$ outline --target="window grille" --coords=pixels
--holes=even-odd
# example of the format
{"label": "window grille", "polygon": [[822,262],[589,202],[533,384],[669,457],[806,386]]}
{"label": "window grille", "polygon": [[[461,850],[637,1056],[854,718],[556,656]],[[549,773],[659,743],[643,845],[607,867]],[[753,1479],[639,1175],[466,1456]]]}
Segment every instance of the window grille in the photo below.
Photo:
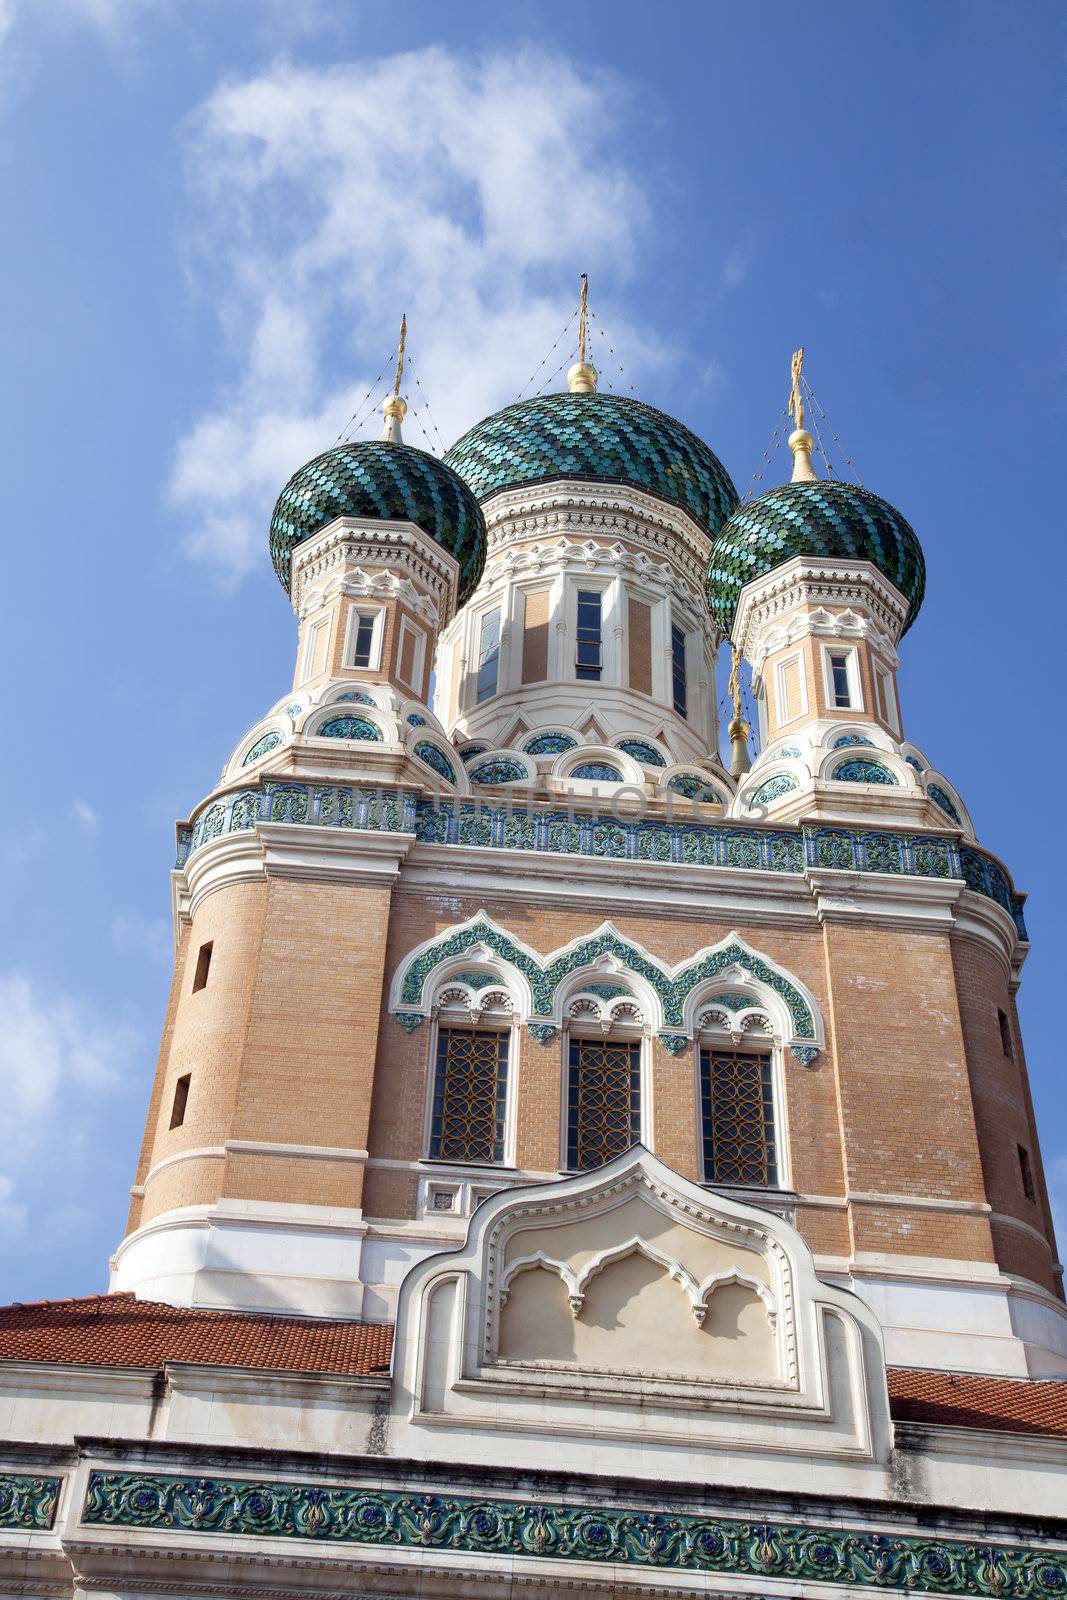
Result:
{"label": "window grille", "polygon": [[504,1154],[508,1056],[508,1036],[506,1032],[444,1027],[438,1031],[430,1145],[432,1159],[485,1163],[502,1162]]}
{"label": "window grille", "polygon": [[705,1181],[773,1188],[777,1182],[777,1157],[773,1105],[772,1065],[769,1055],[701,1050],[700,1067],[703,1159]]}
{"label": "window grille", "polygon": [[569,1053],[567,1161],[570,1170],[587,1170],[601,1165],[634,1146],[640,1135],[640,1043],[636,1041],[614,1041],[586,1038],[571,1038]]}

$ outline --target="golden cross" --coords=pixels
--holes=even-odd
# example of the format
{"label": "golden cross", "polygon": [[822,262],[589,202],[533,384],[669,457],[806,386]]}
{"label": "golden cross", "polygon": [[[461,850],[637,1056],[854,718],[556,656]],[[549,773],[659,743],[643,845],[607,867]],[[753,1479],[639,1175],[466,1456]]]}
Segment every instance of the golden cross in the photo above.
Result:
{"label": "golden cross", "polygon": [[406,313],[402,317],[396,372],[393,390],[394,397],[398,397],[403,374],[406,339]]}
{"label": "golden cross", "polygon": [[791,364],[791,378],[792,382],[787,409],[792,413],[796,430],[802,429],[804,422],[804,407],[800,386],[800,382],[803,368],[804,348],[802,347],[793,353]]}
{"label": "golden cross", "polygon": [[586,334],[587,312],[588,282],[588,274],[584,272],[581,276],[581,291],[579,315],[579,360],[584,363],[586,359]]}

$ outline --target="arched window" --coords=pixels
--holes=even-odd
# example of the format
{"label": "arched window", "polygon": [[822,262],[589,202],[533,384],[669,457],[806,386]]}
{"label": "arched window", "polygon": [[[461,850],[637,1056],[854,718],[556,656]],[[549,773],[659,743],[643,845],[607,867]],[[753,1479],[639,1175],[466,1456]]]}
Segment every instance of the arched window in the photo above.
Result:
{"label": "arched window", "polygon": [[445,1022],[438,1026],[430,1127],[429,1152],[431,1159],[452,1162],[490,1164],[503,1162],[505,1153],[509,1046],[509,1033],[501,1029],[451,1025]]}

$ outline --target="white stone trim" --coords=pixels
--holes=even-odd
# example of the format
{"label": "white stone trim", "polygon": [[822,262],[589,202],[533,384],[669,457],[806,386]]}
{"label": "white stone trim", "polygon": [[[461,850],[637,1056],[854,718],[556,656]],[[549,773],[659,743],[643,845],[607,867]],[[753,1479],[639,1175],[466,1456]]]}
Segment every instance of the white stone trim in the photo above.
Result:
{"label": "white stone trim", "polygon": [[427,591],[433,603],[434,625],[439,617],[447,621],[455,609],[460,567],[455,557],[411,522],[339,517],[308,539],[296,544],[291,555],[290,592],[295,613],[301,618],[322,604],[325,591],[336,581],[343,585],[351,574],[356,585],[368,580],[364,567],[383,569],[384,582],[397,598],[405,582],[415,586],[408,601],[418,611],[418,591]]}
{"label": "white stone trim", "polygon": [[742,586],[730,636],[745,658],[751,661],[759,650],[759,641],[766,629],[780,624],[779,619],[807,604],[825,608],[832,621],[826,627],[837,627],[829,607],[838,605],[854,612],[857,607],[871,614],[879,635],[879,647],[884,655],[889,653],[881,636],[886,635],[894,648],[907,619],[909,603],[900,591],[869,561],[812,557],[799,555]]}

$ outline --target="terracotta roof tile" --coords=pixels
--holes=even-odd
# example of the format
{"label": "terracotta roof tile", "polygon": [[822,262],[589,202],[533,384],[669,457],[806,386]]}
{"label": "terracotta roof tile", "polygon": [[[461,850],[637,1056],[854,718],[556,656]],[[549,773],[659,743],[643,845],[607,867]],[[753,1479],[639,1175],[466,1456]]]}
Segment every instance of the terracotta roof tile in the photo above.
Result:
{"label": "terracotta roof tile", "polygon": [[889,1368],[888,1375],[892,1414],[895,1420],[946,1426],[981,1428],[998,1431],[1067,1437],[1067,1380],[1038,1380],[1008,1379],[914,1369]]}
{"label": "terracotta roof tile", "polygon": [[[183,1308],[137,1299],[131,1294],[110,1294],[77,1299],[18,1304],[0,1308],[0,1359],[156,1369],[171,1360],[267,1370],[362,1375],[389,1371],[392,1325]],[[898,1421],[1067,1437],[1067,1380],[1018,1380],[890,1367],[888,1377],[892,1416]]]}
{"label": "terracotta roof tile", "polygon": [[360,1375],[388,1371],[392,1339],[392,1325],[180,1308],[120,1293],[76,1299],[19,1304],[0,1308],[0,1360],[11,1360],[158,1368],[170,1360],[238,1367]]}

